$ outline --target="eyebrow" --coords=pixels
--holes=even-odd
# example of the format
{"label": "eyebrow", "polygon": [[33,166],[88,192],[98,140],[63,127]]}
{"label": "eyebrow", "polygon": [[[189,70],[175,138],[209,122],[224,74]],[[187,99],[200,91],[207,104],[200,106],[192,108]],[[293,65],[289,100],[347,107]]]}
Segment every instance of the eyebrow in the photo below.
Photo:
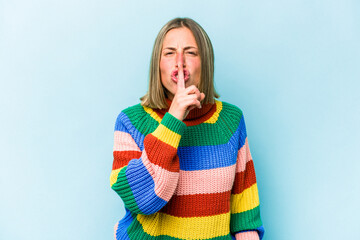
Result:
{"label": "eyebrow", "polygon": [[[176,51],[177,49],[174,47],[166,47],[162,50],[172,50]],[[193,48],[197,50],[197,48],[193,46],[187,46],[183,49],[186,50],[188,50]]]}

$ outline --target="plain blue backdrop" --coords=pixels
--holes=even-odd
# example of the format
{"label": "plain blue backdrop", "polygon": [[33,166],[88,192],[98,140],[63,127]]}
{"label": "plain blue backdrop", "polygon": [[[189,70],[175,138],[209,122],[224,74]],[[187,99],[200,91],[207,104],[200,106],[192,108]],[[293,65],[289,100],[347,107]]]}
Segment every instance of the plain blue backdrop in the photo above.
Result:
{"label": "plain blue backdrop", "polygon": [[113,226],[124,214],[123,202],[110,187],[109,179],[112,163],[113,130],[116,117],[121,110],[137,103],[147,89],[149,62],[154,39],[162,26],[173,17],[190,17],[201,24],[211,38],[215,51],[215,83],[222,100],[236,105],[242,109],[245,115],[250,146],[255,163],[266,240],[341,239],[358,239],[360,188],[359,140],[360,104],[360,2],[355,0],[231,1],[169,1],[31,0],[0,0],[0,216],[0,240],[27,239],[61,240],[80,239],[113,239]]}

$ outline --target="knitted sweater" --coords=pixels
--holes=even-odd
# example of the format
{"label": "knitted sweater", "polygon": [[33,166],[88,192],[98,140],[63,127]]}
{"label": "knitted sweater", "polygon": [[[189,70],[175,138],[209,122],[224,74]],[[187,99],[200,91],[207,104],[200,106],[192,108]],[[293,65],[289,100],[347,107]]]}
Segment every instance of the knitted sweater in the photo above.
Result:
{"label": "knitted sweater", "polygon": [[[124,203],[126,214],[114,227],[115,239],[153,240],[202,239],[222,240],[239,239],[261,239],[264,233],[261,218],[258,191],[253,161],[249,149],[243,114],[239,108],[226,102],[215,100],[216,104],[204,104],[201,109],[193,109],[182,122],[169,113],[167,109],[152,109],[138,104],[124,110],[119,114],[115,125],[113,155],[114,159],[110,179],[111,188],[120,196]],[[169,106],[172,102],[167,99]]]}

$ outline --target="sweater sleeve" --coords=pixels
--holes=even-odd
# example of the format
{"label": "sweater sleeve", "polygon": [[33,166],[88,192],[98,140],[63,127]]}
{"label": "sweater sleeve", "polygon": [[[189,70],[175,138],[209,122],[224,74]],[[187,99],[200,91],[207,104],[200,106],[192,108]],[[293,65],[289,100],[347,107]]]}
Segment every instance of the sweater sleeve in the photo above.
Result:
{"label": "sweater sleeve", "polygon": [[260,207],[258,191],[254,166],[249,147],[245,124],[244,118],[242,115],[238,129],[239,131],[239,143],[237,157],[235,181],[232,189],[231,198],[231,221],[230,225],[231,231],[235,236],[237,240],[255,240],[262,239],[264,234],[264,230],[260,216]]}
{"label": "sweater sleeve", "polygon": [[186,126],[183,122],[174,117],[170,113],[166,113],[157,128],[151,133],[143,137],[142,151],[134,139],[141,139],[141,135],[130,122],[126,115],[122,111],[117,119],[114,132],[113,165],[110,178],[110,183],[111,187],[122,199],[126,208],[134,213],[147,215],[155,213],[164,207],[174,193],[179,179],[179,159],[177,155],[177,149],[183,132]]}

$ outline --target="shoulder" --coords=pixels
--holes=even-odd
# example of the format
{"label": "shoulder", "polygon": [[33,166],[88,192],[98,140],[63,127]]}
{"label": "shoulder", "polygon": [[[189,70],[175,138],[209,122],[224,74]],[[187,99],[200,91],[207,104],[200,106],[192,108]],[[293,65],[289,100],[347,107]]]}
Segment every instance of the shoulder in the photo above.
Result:
{"label": "shoulder", "polygon": [[243,111],[237,106],[233,104],[223,101],[216,100],[217,104],[220,105],[221,105],[221,110],[219,115],[223,118],[235,123],[239,123],[243,117]]}
{"label": "shoulder", "polygon": [[[242,109],[237,106],[233,104],[223,101],[221,101],[222,104],[224,109],[228,112],[234,114],[238,115],[242,115]],[[217,99],[216,101],[218,101]]]}
{"label": "shoulder", "polygon": [[134,105],[133,105],[126,108],[121,111],[118,115],[116,121],[116,125],[122,124],[125,125],[130,126],[128,125],[133,125],[137,122],[141,121],[147,114],[143,106],[139,103]]}
{"label": "shoulder", "polygon": [[144,112],[144,108],[139,102],[138,104],[131,106],[128,107],[123,110],[122,110],[120,114],[122,113],[128,116],[129,118],[134,117],[138,117],[146,114],[145,110]]}
{"label": "shoulder", "polygon": [[244,117],[243,115],[243,111],[237,106],[226,102],[222,102],[223,108],[221,112],[220,117],[224,122],[232,131],[235,135],[237,140],[234,144],[237,145],[238,149],[245,143],[245,138],[246,140],[247,135]]}

